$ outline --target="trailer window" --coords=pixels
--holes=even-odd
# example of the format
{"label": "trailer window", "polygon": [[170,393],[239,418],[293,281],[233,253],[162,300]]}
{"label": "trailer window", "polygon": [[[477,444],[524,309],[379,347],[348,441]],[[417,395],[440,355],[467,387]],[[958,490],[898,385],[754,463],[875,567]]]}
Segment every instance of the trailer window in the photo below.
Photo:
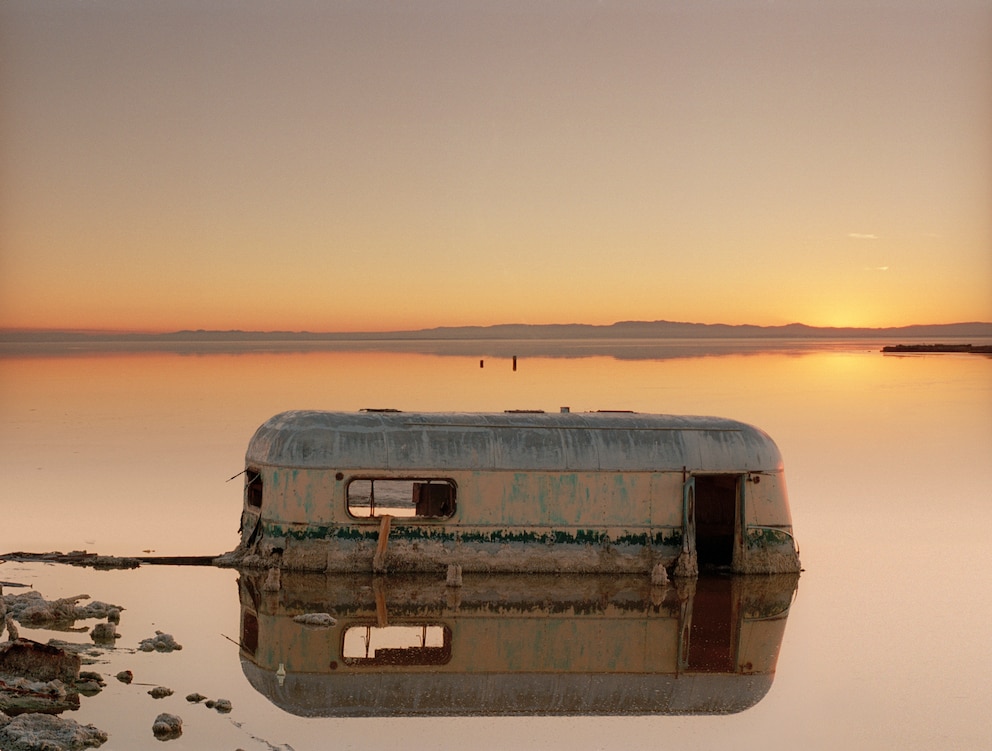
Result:
{"label": "trailer window", "polygon": [[448,518],[453,515],[456,507],[456,487],[454,481],[446,478],[356,478],[347,484],[347,503],[349,515],[360,517],[376,517],[386,515],[413,518]]}
{"label": "trailer window", "polygon": [[441,665],[450,661],[452,634],[449,628],[441,624],[419,624],[415,625],[379,626],[369,624],[348,627],[343,634],[342,655],[344,663],[351,666],[414,665]]}

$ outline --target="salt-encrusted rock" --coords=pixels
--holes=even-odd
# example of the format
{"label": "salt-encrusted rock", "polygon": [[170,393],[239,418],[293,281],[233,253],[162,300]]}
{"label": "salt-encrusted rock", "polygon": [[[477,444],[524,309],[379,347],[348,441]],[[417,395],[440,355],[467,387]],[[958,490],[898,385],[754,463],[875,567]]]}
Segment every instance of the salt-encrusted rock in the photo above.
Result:
{"label": "salt-encrusted rock", "polygon": [[71,654],[56,646],[41,644],[28,639],[19,639],[0,645],[0,672],[12,675],[26,676],[45,681],[57,679],[73,684],[78,678],[81,664],[79,655]]}
{"label": "salt-encrusted rock", "polygon": [[3,675],[0,679],[0,710],[13,715],[31,712],[39,712],[51,714],[79,709],[80,695],[75,686],[68,686],[60,680],[40,681],[21,676]]}
{"label": "salt-encrusted rock", "polygon": [[122,608],[116,605],[95,601],[83,606],[77,605],[80,600],[88,599],[90,595],[82,594],[71,597],[48,601],[38,592],[33,590],[22,594],[3,596],[8,613],[23,625],[65,628],[71,626],[76,620],[91,619],[105,619],[110,611],[115,609],[119,612]]}
{"label": "salt-encrusted rock", "polygon": [[161,713],[156,718],[153,724],[152,729],[153,733],[158,740],[169,740],[177,738],[182,735],[182,720],[178,716],[167,713]]}
{"label": "salt-encrusted rock", "polygon": [[232,704],[230,700],[224,698],[216,700],[213,708],[219,712],[226,713],[232,711]]}
{"label": "salt-encrusted rock", "polygon": [[327,628],[333,627],[338,622],[329,613],[308,613],[295,616],[293,619],[294,622],[309,626]]}
{"label": "salt-encrusted rock", "polygon": [[78,679],[75,685],[76,690],[81,694],[85,696],[93,696],[99,693],[106,684],[102,677],[99,673],[91,671],[81,671]]}
{"label": "salt-encrusted rock", "polygon": [[113,607],[108,610],[107,619],[109,623],[114,623],[116,624],[120,622],[121,613],[120,609],[116,607]]}
{"label": "salt-encrusted rock", "polygon": [[155,651],[162,652],[170,652],[174,650],[181,650],[182,646],[176,642],[171,634],[166,634],[160,631],[156,631],[156,635],[142,640],[139,645],[139,650],[147,652]]}
{"label": "salt-encrusted rock", "polygon": [[97,748],[108,740],[108,734],[92,725],[82,725],[73,720],[46,714],[29,714],[19,715],[8,721],[0,717],[0,747],[6,751],[80,751],[87,748]]}
{"label": "salt-encrusted rock", "polygon": [[207,699],[207,697],[199,693],[192,693],[186,696],[186,701],[193,703],[198,703],[203,701]]}
{"label": "salt-encrusted rock", "polygon": [[95,625],[90,632],[91,637],[94,642],[106,644],[111,643],[116,639],[121,637],[116,631],[115,623],[109,622],[103,622]]}
{"label": "salt-encrusted rock", "polygon": [[126,684],[130,684],[133,680],[133,672],[129,670],[125,670],[120,672],[115,676],[117,680],[121,682]]}
{"label": "salt-encrusted rock", "polygon": [[173,690],[166,687],[158,686],[148,691],[147,693],[156,699],[164,698],[165,697],[170,696],[174,693]]}

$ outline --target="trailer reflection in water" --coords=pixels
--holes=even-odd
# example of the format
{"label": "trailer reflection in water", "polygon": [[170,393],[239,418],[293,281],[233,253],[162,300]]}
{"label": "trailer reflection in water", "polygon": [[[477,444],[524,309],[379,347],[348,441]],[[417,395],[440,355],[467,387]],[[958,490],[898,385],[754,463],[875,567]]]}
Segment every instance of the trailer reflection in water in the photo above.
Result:
{"label": "trailer reflection in water", "polygon": [[[644,576],[467,575],[461,587],[447,587],[443,579],[423,575],[372,577],[283,572],[278,590],[266,584],[265,573],[242,572],[240,579],[242,668],[252,686],[283,710],[299,716],[407,716],[716,714],[739,712],[757,703],[770,689],[789,609],[797,589],[798,575],[704,577],[655,587]],[[330,613],[336,621],[331,627],[316,627],[293,620],[300,615]]]}

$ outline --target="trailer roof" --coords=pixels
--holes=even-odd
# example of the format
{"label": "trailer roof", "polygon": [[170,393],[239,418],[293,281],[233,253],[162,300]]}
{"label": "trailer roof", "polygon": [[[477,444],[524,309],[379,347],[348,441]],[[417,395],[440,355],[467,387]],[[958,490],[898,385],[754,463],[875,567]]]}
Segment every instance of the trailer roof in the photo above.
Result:
{"label": "trailer roof", "polygon": [[427,413],[384,411],[343,412],[291,411],[275,415],[258,428],[249,444],[245,459],[248,464],[314,469],[346,469],[433,472],[446,470],[573,471],[644,471],[687,470],[701,472],[776,471],[783,467],[780,452],[768,435],[753,426],[725,418],[631,413]]}

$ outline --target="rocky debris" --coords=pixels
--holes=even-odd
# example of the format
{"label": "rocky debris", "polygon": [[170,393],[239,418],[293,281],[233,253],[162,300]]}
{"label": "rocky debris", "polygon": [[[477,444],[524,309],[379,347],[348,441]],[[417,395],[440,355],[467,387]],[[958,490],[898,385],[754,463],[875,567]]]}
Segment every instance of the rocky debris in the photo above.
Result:
{"label": "rocky debris", "polygon": [[209,698],[199,693],[191,693],[186,696],[186,701],[193,703],[198,703],[203,701]]}
{"label": "rocky debris", "polygon": [[43,644],[24,638],[0,644],[0,674],[30,677],[42,681],[61,680],[67,683],[74,683],[78,680],[81,664],[80,657],[55,646]]}
{"label": "rocky debris", "polygon": [[[58,712],[79,707],[80,657],[55,646],[42,644],[26,639],[17,640],[0,644],[0,710],[10,713],[39,712]],[[99,686],[84,680],[81,686],[83,690],[99,691]]]}
{"label": "rocky debris", "polygon": [[166,687],[158,686],[148,691],[147,693],[156,699],[164,698],[173,694],[173,690]]}
{"label": "rocky debris", "polygon": [[95,619],[106,619],[111,611],[115,609],[118,613],[124,608],[99,601],[94,601],[84,606],[78,604],[80,600],[89,599],[89,595],[85,594],[48,601],[38,592],[33,590],[23,594],[15,595],[4,595],[2,598],[8,615],[24,626],[41,627],[58,630],[73,630],[76,620]]}
{"label": "rocky debris", "polygon": [[174,637],[170,634],[166,634],[160,631],[156,631],[155,637],[150,637],[141,641],[138,648],[142,651],[149,652],[155,651],[160,652],[170,652],[174,650],[181,650],[182,646],[175,641]]}
{"label": "rocky debris", "polygon": [[122,683],[129,684],[133,681],[133,674],[131,670],[125,670],[117,673],[115,678]]}
{"label": "rocky debris", "polygon": [[51,563],[60,563],[85,567],[91,567],[102,570],[138,568],[142,562],[140,558],[99,555],[85,551],[71,551],[67,553],[56,551],[41,553],[34,553],[18,551],[4,554],[0,560],[18,561],[25,562],[37,561]]}
{"label": "rocky debris", "polygon": [[298,615],[293,618],[294,622],[305,625],[314,627],[329,628],[334,626],[338,622],[329,613],[310,613]]}
{"label": "rocky debris", "polygon": [[82,664],[94,664],[103,653],[95,645],[63,641],[65,640],[50,639],[47,645],[59,648],[68,653],[75,654],[80,657]]}
{"label": "rocky debris", "polygon": [[30,678],[9,676],[0,676],[0,711],[12,715],[33,712],[56,713],[69,710],[77,710],[80,704],[79,693],[69,688],[62,681],[57,679],[47,682],[31,680]]}
{"label": "rocky debris", "polygon": [[114,640],[120,638],[120,634],[117,633],[115,623],[109,621],[96,624],[91,630],[90,635],[94,642],[102,644],[112,644]]}
{"label": "rocky debris", "polygon": [[204,703],[206,707],[215,709],[219,712],[223,713],[227,713],[231,711],[233,707],[231,701],[227,699],[219,699],[215,700],[209,700]]}
{"label": "rocky debris", "polygon": [[161,713],[156,718],[153,724],[152,729],[153,733],[158,740],[169,740],[177,738],[182,735],[182,722],[181,718],[175,715],[167,713]]}
{"label": "rocky debris", "polygon": [[0,711],[0,747],[6,751],[81,751],[87,748],[97,748],[107,741],[108,734],[90,724],[82,725],[73,720],[46,714],[22,714],[12,719]]}
{"label": "rocky debris", "polygon": [[75,685],[76,690],[81,694],[85,696],[92,696],[100,692],[107,684],[99,673],[91,671],[81,671],[78,679]]}

